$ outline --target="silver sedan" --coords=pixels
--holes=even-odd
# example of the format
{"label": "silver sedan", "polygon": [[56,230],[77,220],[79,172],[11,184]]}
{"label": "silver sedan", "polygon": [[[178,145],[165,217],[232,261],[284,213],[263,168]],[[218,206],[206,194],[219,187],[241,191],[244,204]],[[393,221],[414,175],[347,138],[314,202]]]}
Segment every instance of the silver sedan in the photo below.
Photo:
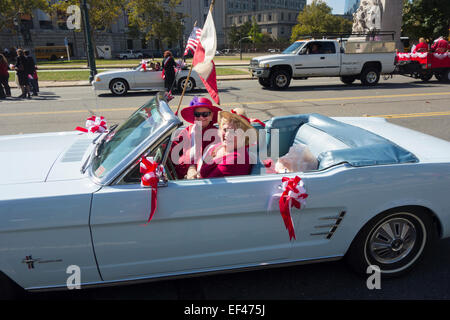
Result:
{"label": "silver sedan", "polygon": [[[125,69],[103,72],[96,75],[92,83],[94,90],[110,90],[114,95],[121,96],[125,96],[129,90],[144,90],[159,91],[164,90],[164,80],[162,77],[162,71],[154,71],[143,67],[141,64],[132,69]],[[182,91],[185,85],[189,71],[186,69],[182,69],[176,71],[176,77],[173,88]],[[190,92],[196,88],[205,88],[200,78],[196,72],[192,71],[186,87],[186,92]]]}

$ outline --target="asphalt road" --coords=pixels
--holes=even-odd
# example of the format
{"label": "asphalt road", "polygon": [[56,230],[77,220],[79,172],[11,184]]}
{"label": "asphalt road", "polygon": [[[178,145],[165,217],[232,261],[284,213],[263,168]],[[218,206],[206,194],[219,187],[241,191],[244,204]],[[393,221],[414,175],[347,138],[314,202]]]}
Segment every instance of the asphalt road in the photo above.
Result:
{"label": "asphalt road", "polygon": [[[165,281],[113,288],[89,289],[67,292],[30,294],[26,297],[31,300],[52,299],[147,299],[151,300],[194,299],[229,299],[233,300],[300,299],[450,299],[450,239],[439,241],[412,272],[400,278],[392,279],[382,279],[380,290],[369,290],[366,285],[367,278],[356,275],[349,270],[343,261],[202,277],[197,278]],[[273,91],[262,89],[256,81],[227,81],[219,82],[220,95],[224,109],[242,106],[246,107],[250,116],[264,120],[274,116],[298,113],[316,112],[331,116],[384,116],[390,121],[450,141],[450,85],[433,81],[426,83],[407,78],[396,77],[387,81],[383,79],[377,87],[366,88],[359,85],[345,86],[336,79],[322,78],[303,81],[294,81],[288,91]],[[123,121],[139,106],[152,97],[154,93],[143,92],[133,93],[123,98],[114,97],[107,92],[98,97],[90,87],[42,88],[40,97],[30,100],[10,100],[0,102],[0,135],[72,130],[77,126],[83,125],[89,109],[106,118],[110,124]],[[206,91],[200,90],[184,98],[182,105],[187,105],[194,95],[207,96]],[[177,96],[171,105],[174,109],[180,100]],[[14,89],[15,96],[21,93]]]}

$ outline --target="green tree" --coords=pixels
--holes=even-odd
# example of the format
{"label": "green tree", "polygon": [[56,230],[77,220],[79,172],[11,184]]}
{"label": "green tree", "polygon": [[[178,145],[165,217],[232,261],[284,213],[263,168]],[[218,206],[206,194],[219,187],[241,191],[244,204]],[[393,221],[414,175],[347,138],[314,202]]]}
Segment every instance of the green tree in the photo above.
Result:
{"label": "green tree", "polygon": [[[90,30],[93,48],[96,48],[94,33],[97,30],[101,31],[110,29],[120,16],[126,11],[122,0],[88,0],[87,2],[89,9],[89,18]],[[80,0],[66,0],[54,3],[51,8],[54,13],[58,12],[64,15],[68,7],[72,5],[80,6]],[[83,32],[84,28],[83,18],[81,30],[75,30],[79,32]],[[97,50],[94,49],[95,56],[97,57]]]}
{"label": "green tree", "polygon": [[292,32],[291,41],[294,41],[303,36],[324,33],[338,32],[341,33],[350,33],[352,29],[352,22],[344,18],[335,16],[332,14],[332,10],[323,0],[313,0],[311,4],[305,6],[304,10],[299,14],[297,20],[298,24],[293,27]]}
{"label": "green tree", "polygon": [[228,33],[228,39],[231,45],[235,47],[239,45],[239,40],[245,37],[249,36],[249,33],[252,27],[252,23],[250,21],[246,21],[245,23],[238,27],[234,24],[233,24]]}
{"label": "green tree", "polygon": [[182,0],[129,0],[127,7],[129,15],[130,26],[136,27],[143,32],[146,40],[156,39],[158,49],[162,48],[163,41],[170,45],[177,42],[181,39],[183,31],[183,26],[182,21],[185,16],[176,12],[176,7],[180,4]]}
{"label": "green tree", "polygon": [[404,0],[402,28],[402,35],[408,36],[412,39],[417,39],[423,37],[432,41],[440,36],[449,37],[450,19],[450,0]]}
{"label": "green tree", "polygon": [[13,0],[0,0],[0,31],[4,28],[10,29],[14,32],[18,31],[13,21],[20,23],[20,15],[31,15],[34,9],[40,9],[46,12],[50,12],[51,10],[47,0],[19,0],[21,1]]}
{"label": "green tree", "polygon": [[259,44],[263,42],[263,34],[259,31],[259,27],[254,17],[252,21],[251,27],[247,34],[250,37],[254,47],[255,47],[256,44]]}

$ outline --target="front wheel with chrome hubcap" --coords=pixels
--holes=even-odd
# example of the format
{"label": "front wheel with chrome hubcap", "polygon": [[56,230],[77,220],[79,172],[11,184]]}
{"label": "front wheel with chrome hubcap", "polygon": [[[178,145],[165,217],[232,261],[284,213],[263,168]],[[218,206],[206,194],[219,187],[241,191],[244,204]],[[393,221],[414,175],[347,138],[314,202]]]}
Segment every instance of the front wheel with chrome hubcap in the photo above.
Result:
{"label": "front wheel with chrome hubcap", "polygon": [[288,71],[284,70],[276,70],[271,73],[270,80],[271,89],[272,88],[278,90],[284,90],[288,88],[290,84],[291,78],[291,77]]}
{"label": "front wheel with chrome hubcap", "polygon": [[113,94],[118,96],[122,96],[126,94],[128,90],[128,84],[125,80],[121,79],[116,79],[112,81],[110,85],[110,89]]}
{"label": "front wheel with chrome hubcap", "polygon": [[431,218],[427,213],[414,208],[405,208],[397,210],[390,210],[372,219],[367,225],[363,227],[354,240],[346,255],[346,259],[350,266],[358,272],[366,274],[368,266],[377,266],[384,277],[393,277],[398,276],[410,270],[422,258],[424,253],[433,241],[436,235]]}

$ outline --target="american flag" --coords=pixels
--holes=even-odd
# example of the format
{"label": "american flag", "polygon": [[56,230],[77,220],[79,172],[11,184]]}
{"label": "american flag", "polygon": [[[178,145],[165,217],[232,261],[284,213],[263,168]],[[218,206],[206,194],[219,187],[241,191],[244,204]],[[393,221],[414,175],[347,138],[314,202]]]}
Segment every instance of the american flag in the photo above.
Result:
{"label": "american flag", "polygon": [[185,57],[191,50],[192,54],[195,54],[195,50],[197,49],[198,44],[202,30],[201,28],[195,27],[194,26],[193,30],[190,35],[188,40],[184,54]]}

